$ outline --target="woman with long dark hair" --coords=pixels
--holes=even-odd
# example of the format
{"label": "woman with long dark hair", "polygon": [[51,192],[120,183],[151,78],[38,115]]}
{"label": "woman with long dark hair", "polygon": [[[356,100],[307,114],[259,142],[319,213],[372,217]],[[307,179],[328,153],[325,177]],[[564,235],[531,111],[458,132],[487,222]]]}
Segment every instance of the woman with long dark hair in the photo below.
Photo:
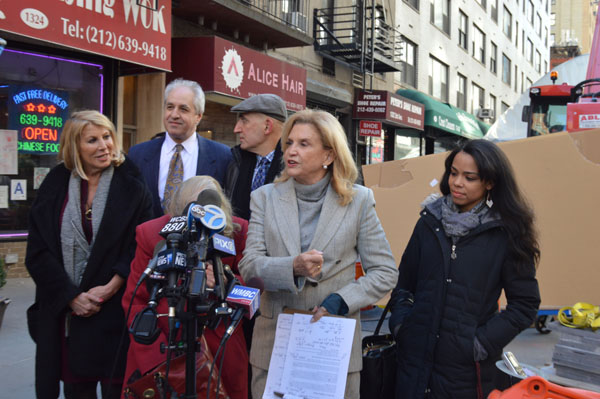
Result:
{"label": "woman with long dark hair", "polygon": [[[473,140],[452,151],[446,159],[440,189],[443,196],[429,197],[422,205],[421,215],[401,260],[398,283],[392,294],[390,329],[396,337],[398,350],[398,367],[395,398],[485,398],[494,387],[495,361],[499,359],[503,349],[519,332],[531,325],[536,315],[540,300],[535,271],[540,255],[532,211],[517,186],[510,163],[502,151],[493,143],[483,140]],[[506,309],[500,312],[497,303],[503,289],[507,300]]]}

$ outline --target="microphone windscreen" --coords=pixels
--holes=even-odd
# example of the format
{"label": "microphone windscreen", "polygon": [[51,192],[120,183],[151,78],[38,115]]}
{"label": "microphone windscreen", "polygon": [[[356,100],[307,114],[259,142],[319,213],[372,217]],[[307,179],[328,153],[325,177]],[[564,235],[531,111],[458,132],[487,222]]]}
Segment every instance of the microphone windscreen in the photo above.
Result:
{"label": "microphone windscreen", "polygon": [[185,207],[182,213],[182,215],[187,216],[189,209],[194,203],[195,202],[189,202]]}
{"label": "microphone windscreen", "polygon": [[264,291],[264,281],[259,277],[252,277],[246,282],[246,286],[258,289],[259,290],[260,290],[261,295]]}
{"label": "microphone windscreen", "polygon": [[221,196],[216,190],[212,189],[205,189],[199,193],[197,200],[197,203],[203,206],[206,205],[214,205],[220,208],[221,204]]}
{"label": "microphone windscreen", "polygon": [[183,235],[179,233],[171,233],[166,237],[167,241],[176,242],[182,241],[183,237]]}

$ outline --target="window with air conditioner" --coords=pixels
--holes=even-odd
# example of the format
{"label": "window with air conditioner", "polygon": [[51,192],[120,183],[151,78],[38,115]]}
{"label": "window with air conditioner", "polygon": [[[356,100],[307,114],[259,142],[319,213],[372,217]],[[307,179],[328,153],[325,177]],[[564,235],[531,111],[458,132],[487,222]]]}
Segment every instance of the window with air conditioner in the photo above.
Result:
{"label": "window with air conditioner", "polygon": [[289,25],[305,32],[307,31],[308,26],[307,17],[302,11],[305,9],[304,4],[304,0],[282,0],[281,7],[283,18]]}

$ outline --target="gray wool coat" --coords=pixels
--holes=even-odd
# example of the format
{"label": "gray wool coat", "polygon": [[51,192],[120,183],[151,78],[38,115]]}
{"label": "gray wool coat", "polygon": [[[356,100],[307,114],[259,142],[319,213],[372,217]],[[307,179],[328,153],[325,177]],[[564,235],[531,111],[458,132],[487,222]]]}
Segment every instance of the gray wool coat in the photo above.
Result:
{"label": "gray wool coat", "polygon": [[[316,279],[300,278],[295,282],[293,271],[293,259],[301,253],[301,243],[297,200],[293,180],[266,185],[254,191],[251,196],[251,217],[244,256],[239,265],[239,270],[246,281],[253,277],[260,277],[264,282],[265,290],[261,297],[260,314],[255,323],[250,359],[251,365],[268,370],[276,329],[277,317],[285,307],[308,310],[321,303],[330,293],[337,293],[343,298],[349,309],[347,317],[357,320],[348,372],[360,371],[362,367],[361,345],[360,308],[376,303],[396,285],[398,273],[390,247],[375,210],[375,203],[372,191],[362,186],[354,185],[354,198],[347,206],[341,206],[338,201],[339,197],[332,187],[328,187],[315,233],[310,248],[322,251],[324,259],[321,273]],[[367,275],[355,281],[355,264],[359,257]]]}

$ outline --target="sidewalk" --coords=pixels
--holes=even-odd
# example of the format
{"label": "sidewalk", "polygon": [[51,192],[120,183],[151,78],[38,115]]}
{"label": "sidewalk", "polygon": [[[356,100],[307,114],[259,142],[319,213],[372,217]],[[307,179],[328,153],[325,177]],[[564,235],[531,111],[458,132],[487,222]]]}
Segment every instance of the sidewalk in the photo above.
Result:
{"label": "sidewalk", "polygon": [[[27,278],[7,279],[7,283],[0,291],[0,297],[9,297],[11,301],[6,310],[0,332],[0,399],[30,399],[35,398],[34,380],[35,346],[28,333],[25,313],[27,308],[33,303],[35,286],[32,280]],[[532,327],[523,332],[508,345],[507,349],[513,352],[520,362],[539,368],[550,364],[554,346],[558,340],[558,336],[553,333],[544,335],[540,334]],[[373,333],[382,310],[378,307],[361,313],[363,336]],[[381,333],[388,332],[387,320],[382,327]]]}
{"label": "sidewalk", "polygon": [[6,310],[0,330],[0,398],[30,399],[35,397],[34,378],[35,346],[28,332],[25,311],[34,302],[35,286],[32,280],[28,278],[18,278],[16,279],[8,279],[6,285],[0,289],[0,297],[8,297],[11,301]]}

